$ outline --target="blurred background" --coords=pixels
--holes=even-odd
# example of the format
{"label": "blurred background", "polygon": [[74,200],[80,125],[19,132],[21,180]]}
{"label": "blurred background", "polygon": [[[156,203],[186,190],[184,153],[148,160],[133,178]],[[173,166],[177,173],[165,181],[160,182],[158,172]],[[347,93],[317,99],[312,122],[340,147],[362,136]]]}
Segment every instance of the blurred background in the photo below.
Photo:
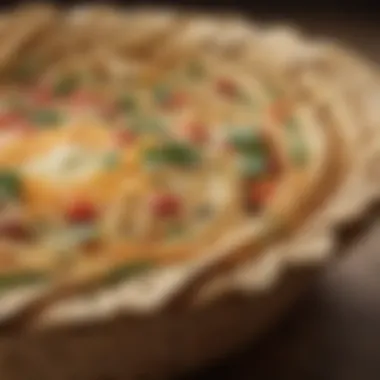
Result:
{"label": "blurred background", "polygon": [[[205,380],[211,378],[222,380],[291,380],[380,380],[380,254],[380,223],[376,222],[379,209],[374,207],[368,215],[368,220],[349,228],[343,235],[344,243],[340,251],[340,258],[324,272],[319,280],[307,293],[286,319],[259,342],[230,357],[216,363],[212,367],[177,380]],[[214,10],[236,11],[251,15],[255,19],[271,22],[294,23],[308,33],[337,39],[380,62],[380,12],[376,9],[377,1],[354,0],[350,1],[332,0],[309,1],[303,2],[294,0],[218,1],[132,1],[111,3],[167,5]],[[55,1],[66,5],[79,3],[74,1]],[[2,1],[4,6],[15,3],[10,1]],[[100,3],[100,1],[87,1],[87,3]]]}

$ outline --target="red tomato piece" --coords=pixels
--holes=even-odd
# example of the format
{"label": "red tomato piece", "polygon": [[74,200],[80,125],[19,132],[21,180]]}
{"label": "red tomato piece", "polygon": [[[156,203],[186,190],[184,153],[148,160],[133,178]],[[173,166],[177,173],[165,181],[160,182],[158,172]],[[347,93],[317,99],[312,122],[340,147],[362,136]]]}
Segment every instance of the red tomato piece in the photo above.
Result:
{"label": "red tomato piece", "polygon": [[272,119],[276,122],[281,124],[284,123],[291,113],[291,106],[287,100],[285,99],[279,99],[272,104],[269,109],[269,114]]}
{"label": "red tomato piece", "polygon": [[91,222],[95,220],[97,216],[97,210],[94,204],[88,201],[84,200],[78,200],[71,203],[66,211],[66,219],[73,223],[82,223]]}
{"label": "red tomato piece", "polygon": [[262,204],[266,202],[273,194],[275,189],[275,183],[272,181],[256,181],[252,183],[251,183],[249,191],[249,199],[252,204]]}
{"label": "red tomato piece", "polygon": [[121,129],[116,131],[116,143],[120,146],[124,146],[132,144],[137,138],[137,134],[132,131],[128,129]]}
{"label": "red tomato piece", "polygon": [[186,105],[186,104],[188,100],[187,94],[186,94],[182,92],[175,92],[177,93],[173,93],[164,103],[164,107],[172,109],[177,109],[181,108]]}
{"label": "red tomato piece", "polygon": [[162,218],[170,217],[174,217],[178,216],[181,210],[181,204],[180,200],[177,195],[171,194],[157,194],[152,197],[151,202],[151,210],[154,215],[158,217],[164,217]]}
{"label": "red tomato piece", "polygon": [[15,112],[7,112],[0,114],[0,129],[12,127],[19,124],[24,122],[24,118],[19,114]]}
{"label": "red tomato piece", "polygon": [[17,217],[15,218],[11,218],[0,222],[0,236],[7,237],[14,240],[24,240],[28,239],[31,235],[31,231],[22,219]]}
{"label": "red tomato piece", "polygon": [[195,122],[188,124],[185,129],[185,134],[188,139],[192,142],[196,144],[203,144],[207,142],[209,138],[209,134],[207,128],[204,124],[196,122]]}
{"label": "red tomato piece", "polygon": [[44,106],[51,104],[53,100],[53,94],[52,90],[49,86],[45,86],[41,85],[32,90],[31,95],[32,102],[37,105]]}
{"label": "red tomato piece", "polygon": [[220,78],[216,83],[216,91],[222,95],[232,97],[237,95],[238,91],[237,85],[231,80],[227,78]]}

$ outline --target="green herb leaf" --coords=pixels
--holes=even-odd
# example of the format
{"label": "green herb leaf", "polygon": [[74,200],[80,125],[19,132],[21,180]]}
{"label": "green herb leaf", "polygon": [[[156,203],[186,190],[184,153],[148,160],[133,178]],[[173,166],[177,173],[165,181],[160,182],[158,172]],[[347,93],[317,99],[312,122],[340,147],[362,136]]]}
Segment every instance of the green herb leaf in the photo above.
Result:
{"label": "green herb leaf", "polygon": [[68,76],[59,78],[55,84],[53,89],[55,94],[59,96],[64,96],[69,95],[75,91],[79,86],[81,83],[81,77],[78,75],[70,75]]}
{"label": "green herb leaf", "polygon": [[22,187],[22,183],[20,175],[16,172],[11,170],[0,170],[0,199],[5,200],[14,198],[18,198],[21,194]]}
{"label": "green herb leaf", "polygon": [[118,106],[123,110],[127,112],[130,112],[136,110],[137,106],[137,102],[135,98],[132,96],[128,94],[125,94],[119,98],[117,102]]}
{"label": "green herb leaf", "polygon": [[34,112],[31,117],[33,123],[37,125],[38,126],[45,127],[49,127],[58,125],[62,123],[62,114],[56,110],[52,109],[41,109]]}
{"label": "green herb leaf", "polygon": [[0,292],[8,289],[23,286],[37,284],[46,281],[48,277],[46,273],[40,272],[20,272],[18,273],[14,273],[0,274]]}
{"label": "green herb leaf", "polygon": [[265,174],[267,166],[267,160],[265,156],[261,154],[251,154],[241,157],[239,163],[240,167],[240,171],[244,178],[255,179]]}
{"label": "green herb leaf", "polygon": [[33,79],[36,75],[38,71],[39,67],[39,64],[35,61],[37,60],[30,59],[24,61],[14,69],[13,75],[14,79],[23,83],[28,82]]}
{"label": "green herb leaf", "polygon": [[160,104],[165,103],[171,96],[171,90],[166,86],[168,85],[157,85],[153,90],[153,96],[156,102]]}
{"label": "green herb leaf", "polygon": [[184,143],[174,142],[170,142],[162,146],[153,148],[147,151],[145,157],[147,163],[150,164],[157,165],[163,164],[184,167],[192,167],[198,164],[201,158],[199,152],[193,147],[189,145]]}
{"label": "green herb leaf", "polygon": [[253,153],[258,151],[262,151],[264,147],[262,136],[256,131],[251,129],[245,128],[240,128],[242,129],[237,129],[233,131],[229,137],[229,142],[233,145],[235,149],[241,153]]}
{"label": "green herb leaf", "polygon": [[103,279],[102,283],[105,285],[113,285],[117,283],[139,275],[155,267],[152,262],[144,261],[138,261],[136,262],[128,263],[117,268],[113,270]]}

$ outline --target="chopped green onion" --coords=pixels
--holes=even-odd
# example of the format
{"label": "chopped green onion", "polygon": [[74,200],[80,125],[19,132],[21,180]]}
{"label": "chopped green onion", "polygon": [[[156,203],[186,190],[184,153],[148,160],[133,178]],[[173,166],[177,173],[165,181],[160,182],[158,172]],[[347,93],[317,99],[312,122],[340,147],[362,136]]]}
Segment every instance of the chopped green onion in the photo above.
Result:
{"label": "chopped green onion", "polygon": [[184,167],[191,167],[199,163],[200,159],[199,153],[196,149],[189,145],[183,143],[175,142],[170,142],[165,145],[147,150],[145,158],[148,164],[157,165],[163,164]]}
{"label": "chopped green onion", "polygon": [[20,65],[16,67],[14,72],[13,73],[13,77],[18,81],[23,82],[27,82],[34,78],[37,72],[38,72],[39,66],[35,60],[24,60]]}
{"label": "chopped green onion", "polygon": [[240,165],[240,171],[244,178],[254,179],[259,177],[266,173],[267,165],[267,159],[261,154],[251,154],[249,155],[245,155],[241,158],[239,163]]}
{"label": "chopped green onion", "polygon": [[137,103],[136,99],[132,96],[127,94],[124,94],[123,96],[118,99],[118,106],[123,110],[127,112],[129,112],[134,111],[137,107]]}
{"label": "chopped green onion", "polygon": [[12,274],[10,273],[4,274],[0,274],[0,292],[8,289],[17,287],[37,284],[47,280],[47,274],[42,272],[35,272],[29,271],[31,272],[21,272]]}
{"label": "chopped green onion", "polygon": [[171,90],[165,85],[158,85],[160,86],[155,86],[157,87],[153,89],[153,96],[156,102],[160,104],[165,103],[171,96]]}
{"label": "chopped green onion", "polygon": [[21,179],[20,175],[16,172],[11,170],[0,170],[0,199],[5,200],[3,199],[9,200],[7,199],[17,198],[21,195],[22,185]]}
{"label": "chopped green onion", "polygon": [[113,270],[109,273],[105,277],[102,282],[105,285],[113,285],[120,282],[131,278],[141,274],[153,268],[154,266],[152,262],[144,261],[137,261],[139,262],[134,262],[123,265]]}
{"label": "chopped green onion", "polygon": [[245,128],[240,129],[235,129],[229,137],[229,139],[234,148],[235,148],[241,153],[250,153],[260,151],[262,151],[264,147],[262,136],[256,131],[251,129]]}
{"label": "chopped green onion", "polygon": [[58,110],[50,109],[41,109],[34,112],[31,117],[33,123],[39,126],[46,127],[55,126],[61,124],[62,120],[62,114],[57,111]]}
{"label": "chopped green onion", "polygon": [[71,75],[65,77],[59,78],[59,80],[54,84],[54,88],[53,89],[55,94],[59,96],[64,96],[69,95],[75,91],[79,86],[81,82],[81,77],[78,75]]}

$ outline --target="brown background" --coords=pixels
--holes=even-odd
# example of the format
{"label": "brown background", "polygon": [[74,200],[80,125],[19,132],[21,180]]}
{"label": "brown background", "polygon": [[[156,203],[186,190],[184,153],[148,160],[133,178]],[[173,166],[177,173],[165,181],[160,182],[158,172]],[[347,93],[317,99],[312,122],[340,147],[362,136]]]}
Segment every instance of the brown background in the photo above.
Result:
{"label": "brown background", "polygon": [[[347,248],[342,250],[342,256],[329,266],[313,287],[279,326],[268,334],[259,342],[230,357],[215,363],[213,367],[180,380],[205,380],[211,378],[217,378],[221,380],[277,380],[304,380],[380,380],[380,222],[376,222],[376,210],[372,210],[368,225],[364,226],[364,231]],[[318,18],[314,16],[295,17],[296,22],[312,33],[332,36],[354,46],[380,62],[380,19],[379,25],[350,17],[324,16]],[[346,237],[352,235],[354,229],[346,232]]]}

